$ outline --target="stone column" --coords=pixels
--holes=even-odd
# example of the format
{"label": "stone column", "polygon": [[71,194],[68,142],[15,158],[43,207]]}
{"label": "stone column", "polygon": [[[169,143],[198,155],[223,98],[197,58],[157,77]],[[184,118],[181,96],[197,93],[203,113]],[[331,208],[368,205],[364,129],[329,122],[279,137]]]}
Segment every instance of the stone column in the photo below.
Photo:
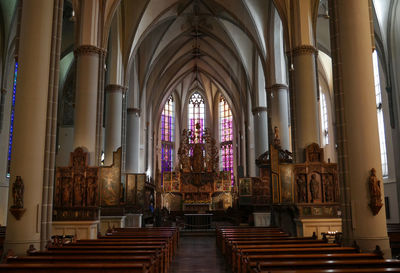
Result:
{"label": "stone column", "polygon": [[108,166],[112,164],[113,156],[113,152],[117,150],[121,145],[122,119],[122,107],[123,93],[125,89],[123,86],[113,84],[109,84],[106,88],[107,103],[106,108],[106,121],[105,128],[106,126],[105,139],[105,165]]}
{"label": "stone column", "polygon": [[127,108],[127,122],[126,145],[126,173],[138,173],[139,169],[140,142],[140,109],[134,108]]}
{"label": "stone column", "polygon": [[54,0],[44,0],[42,1],[24,1],[22,7],[19,48],[18,56],[19,66],[16,95],[13,138],[10,179],[9,208],[13,205],[12,183],[16,180],[16,176],[21,176],[24,184],[23,204],[26,211],[18,221],[9,211],[7,218],[6,250],[11,249],[18,255],[25,255],[29,245],[33,244],[38,250],[40,246],[40,212],[43,188],[43,175],[45,148],[47,104],[49,81],[52,26]]}
{"label": "stone column", "polygon": [[89,165],[95,165],[96,160],[95,159],[96,141],[97,137],[96,134],[98,99],[99,58],[101,54],[104,55],[105,51],[93,45],[80,45],[75,51],[75,55],[77,59],[76,95],[75,100],[75,115],[74,138],[74,148],[81,147],[85,148],[89,154]]}
{"label": "stone column", "polygon": [[389,242],[387,234],[385,208],[383,206],[378,214],[374,216],[369,207],[370,197],[368,182],[371,168],[376,168],[377,177],[381,182],[381,196],[384,197],[381,170],[379,140],[373,71],[369,5],[369,1],[359,0],[348,1],[342,0],[329,1],[331,16],[331,37],[332,43],[335,101],[337,120],[340,177],[341,181],[344,213],[343,225],[345,233],[345,239],[349,242],[356,240],[362,250],[369,251],[374,249],[376,245],[380,246],[386,257],[391,256]]}
{"label": "stone column", "polygon": [[278,127],[280,135],[280,145],[283,150],[291,150],[290,146],[291,147],[289,139],[289,115],[288,102],[289,104],[288,97],[288,86],[284,84],[275,84],[267,88],[267,92],[269,93],[268,99],[270,100],[271,110],[271,124],[272,132],[274,132],[274,126]]}
{"label": "stone column", "polygon": [[255,157],[256,159],[262,154],[268,150],[269,150],[268,131],[268,122],[267,107],[256,107],[252,109],[252,110],[254,121],[254,135]]}
{"label": "stone column", "polygon": [[294,127],[292,131],[295,138],[295,145],[293,148],[296,155],[296,162],[304,162],[304,148],[314,142],[319,144],[319,125],[317,95],[318,90],[317,85],[315,60],[317,53],[317,49],[310,45],[301,45],[294,48],[291,53],[294,69],[291,73],[294,93],[294,112],[293,110]]}

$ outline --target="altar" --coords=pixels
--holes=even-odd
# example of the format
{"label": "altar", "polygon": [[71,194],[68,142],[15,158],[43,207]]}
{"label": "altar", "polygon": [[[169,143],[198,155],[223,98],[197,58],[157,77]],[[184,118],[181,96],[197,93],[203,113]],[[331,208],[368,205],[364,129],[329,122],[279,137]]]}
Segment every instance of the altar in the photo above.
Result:
{"label": "altar", "polygon": [[212,218],[213,214],[208,214],[204,213],[202,214],[184,214],[185,224],[185,229],[191,230],[198,229],[210,229],[211,227]]}
{"label": "altar", "polygon": [[162,195],[163,199],[163,206],[172,211],[183,211],[204,213],[213,210],[225,210],[232,206],[231,185],[231,172],[219,171],[219,153],[214,139],[206,127],[203,131],[197,123],[195,132],[183,129],[180,146],[178,151],[179,163],[177,168],[173,171],[163,173]]}

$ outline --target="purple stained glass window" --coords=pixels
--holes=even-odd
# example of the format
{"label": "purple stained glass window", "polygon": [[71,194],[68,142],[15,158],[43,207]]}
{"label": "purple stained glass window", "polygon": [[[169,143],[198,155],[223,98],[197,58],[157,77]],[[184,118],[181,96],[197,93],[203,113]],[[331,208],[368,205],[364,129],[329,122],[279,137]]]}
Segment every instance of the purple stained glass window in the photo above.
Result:
{"label": "purple stained glass window", "polygon": [[219,112],[220,114],[219,118],[220,130],[220,152],[221,166],[223,171],[231,171],[231,184],[233,185],[234,181],[233,166],[233,124],[233,119],[231,110],[227,102],[223,96],[221,95],[219,105]]}
{"label": "purple stained glass window", "polygon": [[[205,105],[203,97],[197,92],[196,92],[190,97],[189,101],[188,112],[188,126],[190,131],[195,132],[195,142],[199,142],[199,143],[203,142],[203,133],[205,117]],[[200,130],[198,131],[196,130],[196,126],[197,122],[200,126]]]}
{"label": "purple stained glass window", "polygon": [[162,148],[161,155],[161,164],[162,172],[167,171],[172,171],[173,167],[174,145],[174,132],[175,126],[174,105],[174,101],[172,96],[170,96],[167,101],[162,112],[161,117],[161,144]]}

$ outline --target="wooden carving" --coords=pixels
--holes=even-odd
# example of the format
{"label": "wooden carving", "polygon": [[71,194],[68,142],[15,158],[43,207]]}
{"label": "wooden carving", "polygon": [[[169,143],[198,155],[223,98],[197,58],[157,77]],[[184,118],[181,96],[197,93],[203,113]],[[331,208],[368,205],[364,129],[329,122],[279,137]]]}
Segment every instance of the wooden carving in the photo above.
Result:
{"label": "wooden carving", "polygon": [[369,182],[370,200],[370,207],[373,213],[373,215],[377,215],[382,207],[383,206],[382,202],[381,191],[381,181],[379,181],[376,175],[376,171],[373,167],[370,172]]}
{"label": "wooden carving", "polygon": [[26,209],[23,208],[24,204],[23,199],[24,189],[24,185],[21,176],[16,176],[16,179],[12,186],[13,204],[10,209],[11,214],[18,220],[21,218],[24,213]]}
{"label": "wooden carving", "polygon": [[99,200],[98,196],[99,192],[98,177],[98,167],[91,167],[87,166],[87,154],[82,148],[78,147],[71,153],[70,160],[70,165],[67,167],[58,167],[56,171],[56,176],[54,196],[54,203],[53,218],[55,221],[60,220],[92,220],[98,218],[98,214]]}
{"label": "wooden carving", "polygon": [[13,198],[13,204],[12,208],[23,208],[23,202],[24,186],[21,176],[16,176],[16,179],[14,183],[13,184],[12,190]]}
{"label": "wooden carving", "polygon": [[323,149],[319,147],[319,145],[315,143],[313,143],[306,147],[306,151],[305,149],[306,155],[306,161],[311,162],[323,162]]}

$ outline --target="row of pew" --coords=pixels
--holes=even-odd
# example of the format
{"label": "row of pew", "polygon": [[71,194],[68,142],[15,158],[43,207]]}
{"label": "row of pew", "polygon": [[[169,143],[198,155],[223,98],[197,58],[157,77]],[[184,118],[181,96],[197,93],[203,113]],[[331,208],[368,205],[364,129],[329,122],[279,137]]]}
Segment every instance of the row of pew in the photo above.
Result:
{"label": "row of pew", "polygon": [[27,256],[16,256],[11,254],[6,257],[5,263],[0,264],[0,272],[17,273],[47,273],[54,272],[65,273],[69,272],[90,273],[167,273],[172,259],[176,252],[179,241],[179,233],[178,229],[171,227],[162,227],[158,228],[136,228],[114,229],[110,231],[104,236],[100,236],[94,240],[78,240],[56,237],[47,247],[46,251],[38,251],[34,249],[29,250]]}
{"label": "row of pew", "polygon": [[221,226],[216,228],[216,241],[217,245],[232,268],[232,273],[254,273],[317,272],[321,273],[332,272],[400,272],[400,260],[389,260],[383,258],[383,254],[379,251],[372,253],[361,253],[358,247],[344,247],[339,244],[319,239],[315,236],[309,237],[292,237],[278,228],[268,227],[237,227]]}

